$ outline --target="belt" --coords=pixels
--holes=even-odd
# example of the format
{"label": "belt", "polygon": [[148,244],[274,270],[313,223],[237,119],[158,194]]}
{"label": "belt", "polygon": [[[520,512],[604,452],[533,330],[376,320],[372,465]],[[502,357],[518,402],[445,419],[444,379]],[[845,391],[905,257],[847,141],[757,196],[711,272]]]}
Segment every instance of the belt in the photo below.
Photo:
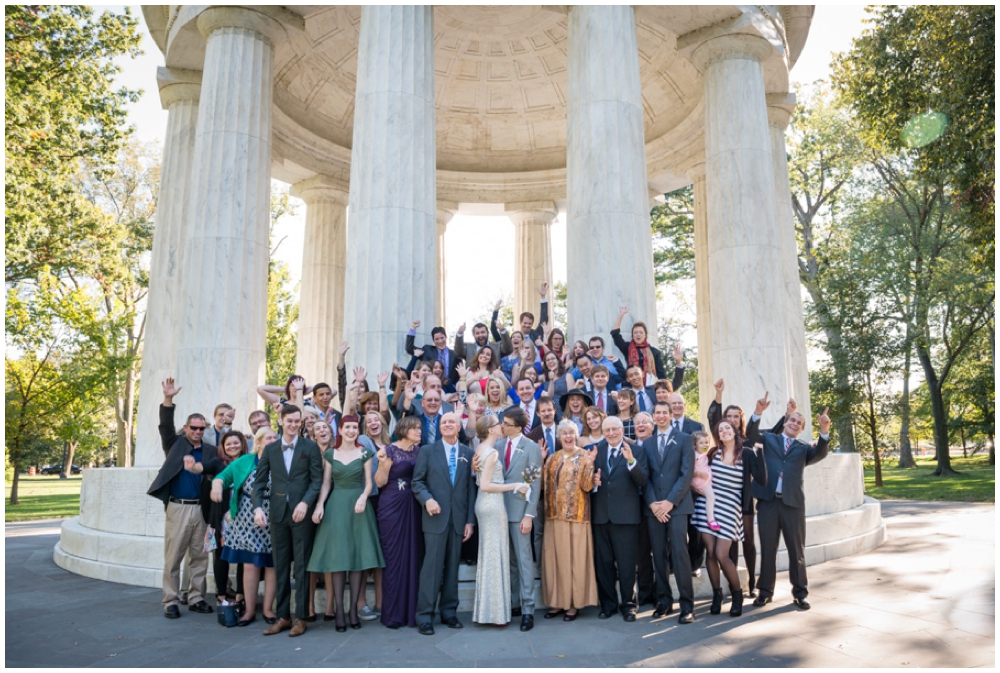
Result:
{"label": "belt", "polygon": [[780,492],[776,492],[775,495],[778,498],[782,498],[782,493]]}
{"label": "belt", "polygon": [[169,501],[176,504],[187,505],[196,505],[200,504],[200,500],[196,499],[180,499],[172,497],[169,497]]}

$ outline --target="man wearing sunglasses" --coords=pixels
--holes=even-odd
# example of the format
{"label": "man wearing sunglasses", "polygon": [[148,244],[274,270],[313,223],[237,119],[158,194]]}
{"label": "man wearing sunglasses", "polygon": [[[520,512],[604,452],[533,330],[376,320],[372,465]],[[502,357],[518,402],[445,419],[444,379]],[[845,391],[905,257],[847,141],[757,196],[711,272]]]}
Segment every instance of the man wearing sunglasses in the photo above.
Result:
{"label": "man wearing sunglasses", "polygon": [[165,618],[180,618],[179,599],[180,567],[186,554],[189,560],[190,584],[188,603],[190,612],[210,613],[214,610],[205,600],[208,554],[203,547],[207,524],[207,510],[209,506],[210,479],[207,486],[202,481],[213,476],[205,473],[203,466],[212,462],[218,457],[217,447],[202,441],[208,424],[204,416],[196,413],[189,415],[179,435],[175,429],[173,397],[180,391],[171,377],[162,383],[164,400],[160,408],[160,421],[159,428],[165,460],[147,493],[163,502],[166,509],[164,544],[163,596],[162,601]]}

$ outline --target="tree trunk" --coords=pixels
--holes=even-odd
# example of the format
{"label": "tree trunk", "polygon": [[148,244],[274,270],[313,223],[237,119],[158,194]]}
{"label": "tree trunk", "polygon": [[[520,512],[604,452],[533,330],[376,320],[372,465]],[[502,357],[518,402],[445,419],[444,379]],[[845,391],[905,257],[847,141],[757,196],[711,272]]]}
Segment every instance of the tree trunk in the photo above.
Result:
{"label": "tree trunk", "polygon": [[69,442],[64,441],[61,464],[63,465],[63,469],[60,470],[59,475],[59,479],[67,479],[67,471],[66,469],[68,448]]}
{"label": "tree trunk", "polygon": [[[912,343],[907,335],[905,349],[903,380],[903,387],[900,408],[901,423],[899,445],[899,459],[898,468],[915,468],[916,464],[912,454],[912,450],[910,434],[910,395],[909,391],[911,364]],[[909,332],[909,326],[906,331]]]}
{"label": "tree trunk", "polygon": [[19,504],[18,496],[19,478],[21,466],[21,460],[18,454],[12,460],[14,470],[11,487],[9,504],[13,506]]}
{"label": "tree trunk", "polygon": [[960,428],[960,433],[962,445],[963,453],[963,458],[968,458],[966,435],[964,425],[964,419],[962,419],[963,424]]}
{"label": "tree trunk", "polygon": [[64,459],[63,468],[62,472],[60,474],[60,479],[66,479],[70,477],[72,473],[72,468],[73,460],[78,443],[70,441],[71,442],[66,442],[66,451]]}
{"label": "tree trunk", "polygon": [[933,475],[938,476],[954,476],[958,473],[951,468],[948,430],[948,417],[939,380],[931,362],[929,351],[923,345],[918,345],[917,351],[925,376],[930,397],[934,424],[933,432],[937,465]]}
{"label": "tree trunk", "polygon": [[840,452],[856,452],[857,448],[854,436],[854,420],[852,410],[852,392],[845,364],[838,367],[836,357],[833,361],[835,370],[836,411],[837,415],[835,422]]}
{"label": "tree trunk", "polygon": [[875,479],[875,487],[883,487],[882,470],[878,443],[877,421],[874,404],[874,392],[869,385],[869,393],[868,397],[869,415],[868,423],[870,436],[873,448]]}
{"label": "tree trunk", "polygon": [[995,455],[994,438],[992,434],[989,437],[989,443],[990,447],[989,452],[989,459],[988,464],[992,466],[995,465]]}

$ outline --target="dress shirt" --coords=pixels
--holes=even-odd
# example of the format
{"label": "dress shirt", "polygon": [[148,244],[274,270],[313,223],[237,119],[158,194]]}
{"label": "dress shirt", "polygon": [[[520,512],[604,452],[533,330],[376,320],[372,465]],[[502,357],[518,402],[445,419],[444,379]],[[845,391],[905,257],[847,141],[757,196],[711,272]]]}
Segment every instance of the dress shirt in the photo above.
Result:
{"label": "dress shirt", "polygon": [[636,389],[632,389],[636,397],[636,402],[640,410],[652,413],[655,401],[651,400],[644,389]]}
{"label": "dress shirt", "polygon": [[[775,493],[780,496],[782,494],[783,478],[783,472],[780,472],[776,486]],[[783,451],[786,443],[789,439],[794,442],[796,438],[790,438],[786,435],[784,433],[780,434]],[[760,416],[755,413],[751,415],[750,422],[759,421]],[[819,436],[824,440],[829,441],[829,435],[821,432]]]}
{"label": "dress shirt", "polygon": [[592,391],[592,397],[593,397],[595,406],[599,408],[602,412],[607,413],[608,399],[608,388],[599,391],[595,387]]}
{"label": "dress shirt", "polygon": [[281,440],[282,444],[282,455],[285,467],[286,467],[286,473],[290,474],[294,450],[298,437],[294,438],[290,444],[286,443],[283,436]]}

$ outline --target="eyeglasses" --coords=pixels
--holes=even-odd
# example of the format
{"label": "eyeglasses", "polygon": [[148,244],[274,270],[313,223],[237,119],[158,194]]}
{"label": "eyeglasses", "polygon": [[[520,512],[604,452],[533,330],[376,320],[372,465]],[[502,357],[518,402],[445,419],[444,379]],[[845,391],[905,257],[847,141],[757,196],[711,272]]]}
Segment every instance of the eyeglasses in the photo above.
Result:
{"label": "eyeglasses", "polygon": [[204,432],[207,428],[207,426],[189,426],[189,429],[193,431],[200,432]]}
{"label": "eyeglasses", "polygon": [[507,422],[503,422],[503,425],[508,428],[513,428],[518,427],[514,424],[508,423]]}

